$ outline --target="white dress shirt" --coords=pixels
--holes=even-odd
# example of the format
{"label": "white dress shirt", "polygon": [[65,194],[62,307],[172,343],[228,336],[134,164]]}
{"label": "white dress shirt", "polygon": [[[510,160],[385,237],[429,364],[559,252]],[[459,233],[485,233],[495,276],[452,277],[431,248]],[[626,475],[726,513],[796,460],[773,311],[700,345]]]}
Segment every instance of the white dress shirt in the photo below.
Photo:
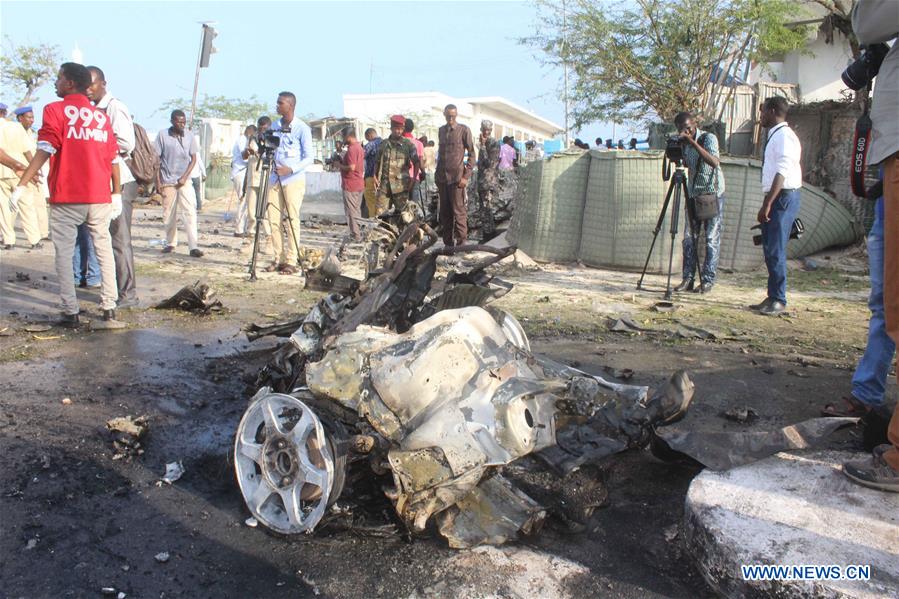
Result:
{"label": "white dress shirt", "polygon": [[232,180],[246,170],[247,166],[247,160],[244,159],[242,155],[243,151],[246,150],[248,140],[245,135],[240,135],[233,146],[232,149],[231,176]]}
{"label": "white dress shirt", "polygon": [[120,175],[120,183],[124,185],[135,180],[129,168],[125,163],[125,159],[129,158],[135,146],[134,124],[127,106],[118,99],[108,93],[95,105],[107,114],[117,142],[119,155],[116,161],[119,165]]}
{"label": "white dress shirt", "polygon": [[780,173],[784,178],[783,189],[797,189],[802,187],[801,153],[801,145],[798,138],[785,121],[771,128],[768,133],[764,156],[762,172],[762,190],[766,193],[771,189],[775,176]]}

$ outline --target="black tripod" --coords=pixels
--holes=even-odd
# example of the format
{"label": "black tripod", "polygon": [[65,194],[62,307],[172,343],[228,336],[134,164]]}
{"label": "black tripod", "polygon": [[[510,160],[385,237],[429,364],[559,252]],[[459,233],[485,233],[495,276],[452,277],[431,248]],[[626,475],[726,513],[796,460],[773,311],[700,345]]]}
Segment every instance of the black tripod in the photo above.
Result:
{"label": "black tripod", "polygon": [[[249,270],[249,281],[253,282],[257,280],[256,269],[257,258],[260,235],[260,229],[263,225],[263,219],[267,217],[269,191],[271,186],[270,177],[274,160],[274,153],[276,146],[262,145],[263,151],[259,164],[260,168],[260,190],[257,196],[256,211],[256,223],[252,253]],[[299,261],[299,247],[292,219],[288,218],[291,236]],[[283,220],[283,213],[280,208],[276,208],[281,214],[278,227],[270,233],[274,235],[281,235],[280,220]]]}
{"label": "black tripod", "polygon": [[669,260],[666,290],[664,297],[668,301],[672,298],[671,279],[673,264],[674,243],[678,232],[682,193],[684,198],[688,197],[687,183],[685,170],[681,160],[673,161],[675,169],[672,177],[671,164],[666,158],[663,167],[663,180],[671,180],[664,201],[653,235],[653,239],[637,286],[637,290],[643,290],[642,285],[656,241],[663,224],[672,196],[674,200],[670,221],[671,246],[669,253]]}

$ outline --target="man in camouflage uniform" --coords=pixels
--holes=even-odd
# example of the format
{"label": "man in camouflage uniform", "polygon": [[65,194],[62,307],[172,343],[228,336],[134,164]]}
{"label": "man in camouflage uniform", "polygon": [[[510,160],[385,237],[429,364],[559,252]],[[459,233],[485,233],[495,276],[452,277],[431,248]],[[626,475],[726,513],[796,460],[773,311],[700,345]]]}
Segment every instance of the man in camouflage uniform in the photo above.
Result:
{"label": "man in camouflage uniform", "polygon": [[[420,159],[411,141],[403,136],[405,123],[405,117],[401,115],[395,115],[390,118],[391,130],[391,135],[380,144],[377,155],[374,174],[376,191],[379,196],[383,194],[388,200],[391,206],[398,212],[406,211],[410,198],[410,193],[414,179],[418,177],[421,167]],[[410,178],[410,166],[413,170]]]}
{"label": "man in camouflage uniform", "polygon": [[499,163],[500,145],[498,141],[492,137],[493,123],[488,120],[482,120],[480,130],[477,165],[478,174],[477,187],[479,200],[478,213],[478,220],[480,227],[480,236],[483,241],[495,232],[495,224],[493,211],[496,203],[499,186],[497,167]]}

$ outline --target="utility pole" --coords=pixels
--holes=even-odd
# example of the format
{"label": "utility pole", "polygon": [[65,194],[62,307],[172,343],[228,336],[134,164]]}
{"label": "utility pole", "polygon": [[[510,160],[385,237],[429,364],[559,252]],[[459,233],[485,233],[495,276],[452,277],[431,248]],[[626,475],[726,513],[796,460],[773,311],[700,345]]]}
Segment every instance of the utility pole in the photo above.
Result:
{"label": "utility pole", "polygon": [[569,135],[570,128],[569,123],[569,107],[568,84],[567,40],[567,13],[565,0],[562,0],[563,25],[562,38],[563,83],[564,117],[564,125],[565,129],[564,136],[564,146],[566,150],[570,146]]}
{"label": "utility pole", "polygon": [[216,52],[216,48],[212,44],[213,39],[217,36],[217,33],[211,25],[216,23],[214,20],[207,22],[202,22],[202,29],[201,42],[195,74],[195,78],[193,90],[191,107],[188,127],[192,130],[196,106],[200,69],[209,66],[210,55]]}

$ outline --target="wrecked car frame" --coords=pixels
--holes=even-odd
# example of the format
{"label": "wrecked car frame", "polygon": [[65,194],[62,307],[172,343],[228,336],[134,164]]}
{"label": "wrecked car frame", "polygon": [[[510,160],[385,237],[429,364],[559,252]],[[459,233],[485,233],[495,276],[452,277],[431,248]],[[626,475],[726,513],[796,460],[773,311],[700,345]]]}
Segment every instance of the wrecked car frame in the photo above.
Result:
{"label": "wrecked car frame", "polygon": [[[558,477],[617,451],[647,445],[653,428],[678,420],[688,410],[694,387],[685,373],[677,373],[659,390],[613,383],[532,354],[523,328],[512,315],[487,305],[511,290],[511,285],[487,274],[486,267],[512,254],[516,248],[497,249],[483,246],[433,247],[437,237],[427,225],[414,223],[407,226],[364,281],[350,283],[329,271],[327,280],[339,282],[342,293],[331,293],[319,301],[305,317],[294,322],[247,329],[250,337],[291,332],[289,341],[276,350],[259,378],[260,387],[238,427],[234,450],[235,471],[247,506],[261,524],[281,534],[310,533],[323,521],[353,472],[385,479],[383,491],[408,531],[421,534],[432,522],[453,547],[500,543],[540,529],[548,511],[503,474],[503,468],[532,453]],[[557,446],[558,425],[563,420],[589,429],[602,442],[566,451]],[[437,258],[476,251],[493,254],[464,272],[451,271],[442,282],[435,279]],[[324,278],[313,273],[306,281],[322,287]]]}

